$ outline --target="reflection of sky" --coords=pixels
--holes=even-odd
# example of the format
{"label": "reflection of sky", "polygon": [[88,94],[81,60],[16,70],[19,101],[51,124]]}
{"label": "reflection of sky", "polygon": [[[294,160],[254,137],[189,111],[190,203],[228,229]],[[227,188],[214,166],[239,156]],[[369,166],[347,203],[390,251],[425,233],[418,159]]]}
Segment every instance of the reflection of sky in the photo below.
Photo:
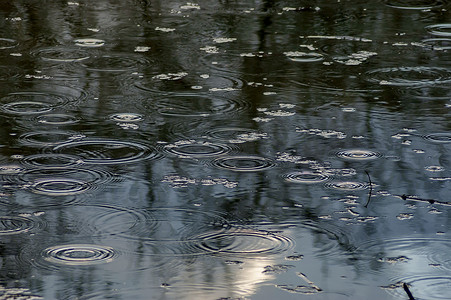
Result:
{"label": "reflection of sky", "polygon": [[[301,286],[317,285],[323,290],[314,299],[357,298],[367,294],[377,300],[389,297],[381,287],[400,281],[412,282],[412,292],[422,298],[421,287],[427,283],[445,289],[442,283],[435,285],[429,278],[449,274],[448,207],[427,200],[449,201],[450,142],[449,125],[450,74],[448,52],[421,43],[423,39],[447,34],[435,25],[449,19],[449,4],[425,9],[381,1],[343,1],[339,4],[323,1],[301,7],[292,1],[204,1],[193,3],[174,1],[79,2],[3,4],[0,9],[3,25],[0,31],[0,99],[1,215],[27,215],[39,224],[25,235],[1,235],[2,279],[14,274],[23,285],[51,299],[61,295],[128,298],[195,298],[246,297],[258,299],[299,299]],[[50,153],[60,140],[108,139],[153,146],[163,157],[139,159],[140,147],[128,153],[125,144],[110,143],[87,147],[83,155],[113,161],[115,156],[139,154],[133,163],[83,165],[93,179],[62,166],[52,173],[42,165],[22,173],[21,164],[31,155]],[[280,234],[295,245],[283,252],[258,256],[239,253],[177,253],[192,249],[182,238],[204,236],[219,228],[206,214],[214,216],[245,232]],[[39,250],[69,243],[91,243],[114,247],[119,253],[113,262],[85,268],[51,265],[41,259]],[[205,142],[223,143],[227,153],[180,155],[163,150],[165,146]],[[266,169],[252,172],[227,168],[216,163],[229,156],[257,158],[275,163]],[[324,174],[319,182],[300,182],[285,180],[291,174]],[[142,116],[139,122],[112,120],[111,115],[130,113]],[[42,113],[55,117],[68,116],[69,123],[42,122]],[[378,153],[372,159],[348,158],[354,153]],[[71,182],[88,188],[71,193]],[[264,272],[268,267],[283,266],[276,272]],[[48,192],[36,189],[49,181]],[[286,260],[289,256],[304,255],[300,260]],[[7,228],[16,224],[12,220],[1,225]],[[25,270],[19,275],[15,263]],[[310,282],[297,275],[303,273]]]}

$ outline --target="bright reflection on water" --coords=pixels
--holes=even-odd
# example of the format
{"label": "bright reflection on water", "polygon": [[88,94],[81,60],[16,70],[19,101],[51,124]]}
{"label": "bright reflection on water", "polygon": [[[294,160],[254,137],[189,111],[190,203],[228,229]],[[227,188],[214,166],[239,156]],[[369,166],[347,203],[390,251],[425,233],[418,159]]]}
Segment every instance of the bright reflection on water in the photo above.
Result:
{"label": "bright reflection on water", "polygon": [[408,289],[415,299],[448,299],[451,294],[450,224],[451,220],[451,59],[451,2],[447,0],[309,1],[281,0],[198,1],[194,2],[143,0],[111,1],[14,1],[0,3],[0,299],[408,299]]}

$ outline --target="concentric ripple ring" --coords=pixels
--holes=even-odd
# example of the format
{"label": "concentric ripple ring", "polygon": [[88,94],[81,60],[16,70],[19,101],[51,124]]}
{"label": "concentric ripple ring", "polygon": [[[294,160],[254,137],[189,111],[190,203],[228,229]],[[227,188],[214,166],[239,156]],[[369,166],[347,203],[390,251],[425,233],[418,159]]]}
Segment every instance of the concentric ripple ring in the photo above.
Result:
{"label": "concentric ripple ring", "polygon": [[116,258],[117,254],[113,248],[104,246],[85,244],[70,244],[68,245],[60,245],[47,248],[42,252],[42,255],[45,260],[52,263],[67,265],[90,265],[97,264],[108,263],[112,261]]}
{"label": "concentric ripple ring", "polygon": [[270,159],[262,157],[256,156],[229,156],[223,157],[217,159],[213,161],[213,166],[223,169],[240,172],[248,172],[263,171],[274,167],[275,163]]}

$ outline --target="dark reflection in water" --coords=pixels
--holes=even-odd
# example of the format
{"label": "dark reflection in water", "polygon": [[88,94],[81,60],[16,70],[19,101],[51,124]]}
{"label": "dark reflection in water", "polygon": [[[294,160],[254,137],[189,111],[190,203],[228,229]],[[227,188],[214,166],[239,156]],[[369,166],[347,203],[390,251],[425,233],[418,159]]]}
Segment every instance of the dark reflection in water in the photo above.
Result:
{"label": "dark reflection in water", "polygon": [[163,1],[147,0],[109,1],[14,1],[0,3],[0,299],[297,299],[301,297],[320,299],[407,299],[406,285],[416,299],[448,299],[450,292],[450,253],[451,110],[451,2],[446,0],[310,1]]}

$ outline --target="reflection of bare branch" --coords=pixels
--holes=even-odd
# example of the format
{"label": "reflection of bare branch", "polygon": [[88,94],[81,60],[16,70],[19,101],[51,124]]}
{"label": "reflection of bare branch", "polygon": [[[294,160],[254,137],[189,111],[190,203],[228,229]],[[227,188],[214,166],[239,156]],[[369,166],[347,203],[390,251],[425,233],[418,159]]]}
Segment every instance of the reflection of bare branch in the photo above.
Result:
{"label": "reflection of bare branch", "polygon": [[372,189],[372,182],[369,174],[368,171],[365,170],[365,174],[366,173],[368,177],[370,190],[369,191],[368,198],[367,202],[364,207],[367,208],[369,203],[371,199]]}

